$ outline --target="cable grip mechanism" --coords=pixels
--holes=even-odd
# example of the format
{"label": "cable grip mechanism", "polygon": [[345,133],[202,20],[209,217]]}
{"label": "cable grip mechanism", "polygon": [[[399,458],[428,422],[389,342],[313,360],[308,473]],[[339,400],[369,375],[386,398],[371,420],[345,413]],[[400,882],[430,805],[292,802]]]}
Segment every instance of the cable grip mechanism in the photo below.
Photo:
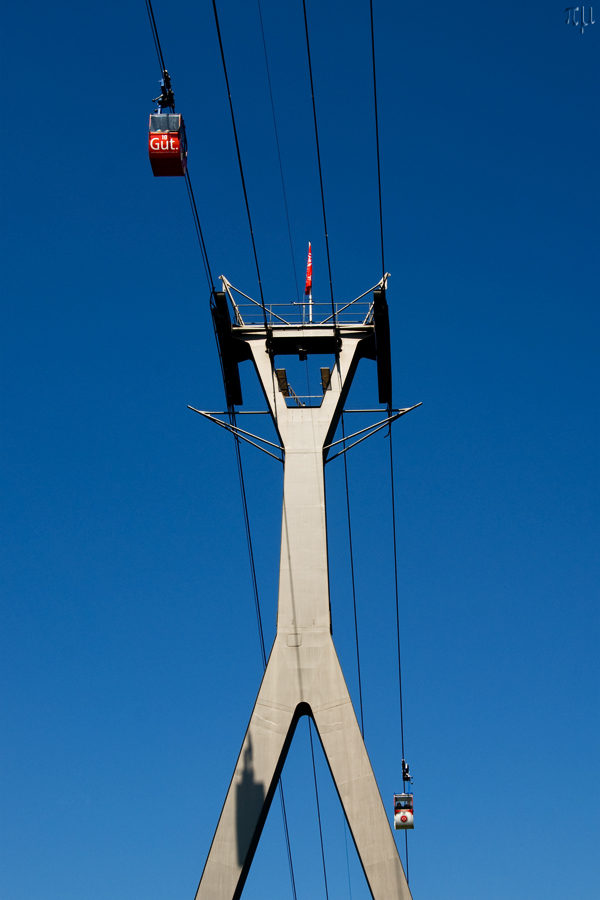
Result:
{"label": "cable grip mechanism", "polygon": [[166,69],[163,70],[163,77],[160,82],[161,88],[161,94],[151,101],[158,104],[157,112],[166,109],[171,109],[174,114],[175,110],[175,104],[174,93],[171,84],[171,79]]}

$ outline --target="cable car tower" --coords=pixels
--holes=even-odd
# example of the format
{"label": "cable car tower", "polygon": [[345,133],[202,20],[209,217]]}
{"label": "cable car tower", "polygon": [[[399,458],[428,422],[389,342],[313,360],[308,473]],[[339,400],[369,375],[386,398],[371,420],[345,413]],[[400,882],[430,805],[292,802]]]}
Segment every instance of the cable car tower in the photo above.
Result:
{"label": "cable car tower", "polygon": [[[234,294],[249,301],[222,276],[224,291],[214,293],[211,302],[229,410],[242,403],[238,363],[252,359],[279,439],[279,446],[197,409],[244,440],[261,441],[265,450],[285,462],[278,607],[276,636],[200,882],[195,900],[234,900],[240,898],[297,724],[301,717],[308,714],[315,724],[374,900],[410,900],[411,895],[332,639],[329,586],[324,474],[324,464],[409,411],[391,409],[391,367],[386,275],[378,285],[348,304],[310,304],[310,315],[301,304],[237,303]],[[333,439],[358,364],[361,358],[377,360],[379,402],[385,404],[387,417],[339,442]],[[334,368],[321,368],[322,399],[307,406],[290,390],[285,369],[276,367],[276,359],[288,355],[310,360],[313,355],[331,354],[335,360]]]}

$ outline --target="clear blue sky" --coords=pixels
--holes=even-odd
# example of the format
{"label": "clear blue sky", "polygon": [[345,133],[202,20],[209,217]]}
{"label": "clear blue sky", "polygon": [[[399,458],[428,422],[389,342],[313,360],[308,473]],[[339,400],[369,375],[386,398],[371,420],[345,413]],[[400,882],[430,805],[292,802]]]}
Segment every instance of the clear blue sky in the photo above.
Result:
{"label": "clear blue sky", "polygon": [[[153,178],[147,156],[147,124],[159,73],[143,2],[6,4],[3,15],[2,268],[3,552],[2,683],[2,897],[6,900],[192,900],[260,681],[261,665],[232,441],[185,407],[223,408],[223,394],[204,278],[183,181]],[[598,897],[598,622],[597,617],[599,189],[599,21],[583,33],[567,24],[560,3],[399,3],[375,0],[386,245],[396,404],[425,404],[395,425],[407,754],[414,776],[416,829],[410,836],[410,883],[416,900],[550,900]],[[308,2],[335,296],[350,299],[378,281],[380,262],[367,0]],[[213,271],[252,295],[258,293],[210,2],[154,1],[163,49],[188,130],[190,167]],[[349,455],[367,746],[386,804],[401,784],[387,441],[379,435]],[[266,298],[294,299],[295,289],[255,1],[218,0]],[[301,2],[262,0],[298,277],[313,241],[315,297],[327,295],[326,267]],[[274,635],[282,471],[250,447],[243,453],[267,642]],[[324,898],[306,719],[299,728],[284,774],[299,900]],[[327,467],[334,638],[354,700],[357,689],[342,475],[340,462]],[[330,900],[366,900],[368,893],[351,845],[347,867],[342,814],[319,750],[318,766]],[[244,895],[247,900],[291,899],[279,808],[274,804]],[[356,383],[356,404],[375,400],[374,364],[364,361]],[[259,402],[253,373],[245,363],[242,379],[248,403]]]}

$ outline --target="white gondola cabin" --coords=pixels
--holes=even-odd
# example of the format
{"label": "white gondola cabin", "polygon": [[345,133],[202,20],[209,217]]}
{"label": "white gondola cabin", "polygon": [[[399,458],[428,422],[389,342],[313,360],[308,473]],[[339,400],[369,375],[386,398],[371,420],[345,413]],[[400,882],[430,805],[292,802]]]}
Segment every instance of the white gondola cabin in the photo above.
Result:
{"label": "white gondola cabin", "polygon": [[403,829],[414,829],[413,797],[413,793],[407,794],[403,793],[394,795],[394,826],[396,830]]}

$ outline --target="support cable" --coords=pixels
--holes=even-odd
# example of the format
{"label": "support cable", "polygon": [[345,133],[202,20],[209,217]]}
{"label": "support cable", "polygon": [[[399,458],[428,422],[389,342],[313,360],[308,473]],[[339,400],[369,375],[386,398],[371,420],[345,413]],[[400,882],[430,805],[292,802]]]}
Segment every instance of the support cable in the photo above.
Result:
{"label": "support cable", "polygon": [[[390,423],[389,433],[390,467],[392,511],[392,521],[396,615],[399,697],[401,741],[402,760],[405,760],[403,703],[402,688],[401,653],[398,572],[396,526],[393,454],[392,431]],[[373,80],[375,129],[380,230],[382,274],[385,278],[384,237],[382,202],[381,174],[376,71],[376,55],[374,31],[373,0],[369,0]],[[405,831],[406,877],[409,884],[408,832]],[[388,410],[392,409],[389,403]]]}
{"label": "support cable", "polygon": [[[242,503],[244,523],[246,536],[256,614],[263,671],[265,670],[267,662],[260,604],[249,516],[242,461],[240,439],[234,430],[233,433],[235,442],[236,458]],[[280,776],[279,789],[283,823],[293,899],[297,900],[297,896],[290,841],[282,781]],[[231,427],[237,428],[235,410],[233,404],[227,403],[227,410]],[[215,329],[215,336],[223,380],[225,382],[223,363],[217,334]]]}
{"label": "support cable", "polygon": [[[248,550],[252,585],[258,629],[263,671],[266,667],[266,655],[261,613],[254,556],[244,476],[241,456],[240,439],[234,432],[236,458],[242,503],[244,523]],[[231,407],[229,415],[231,425],[236,428],[236,418],[234,409]]]}
{"label": "support cable", "polygon": [[280,777],[279,784],[279,788],[282,814],[286,844],[292,891],[294,900],[297,900],[297,896],[293,866],[287,818],[282,781]]}
{"label": "support cable", "polygon": [[[257,582],[256,571],[247,500],[241,453],[240,439],[234,431],[236,458],[242,503],[243,513],[255,606],[263,671],[266,669],[267,662],[260,604]],[[279,784],[279,789],[286,847],[293,899],[297,900],[297,896],[285,802],[282,781],[280,777]],[[230,423],[235,429],[236,425],[235,409],[230,405],[229,410]]]}
{"label": "support cable", "polygon": [[[187,192],[194,221],[194,225],[200,248],[204,268],[210,292],[214,292],[214,285],[204,238],[189,172],[186,170],[185,177]],[[151,0],[145,0],[146,7],[158,60],[162,76],[164,77],[166,70],[164,58]]]}
{"label": "support cable", "polygon": [[[260,604],[257,582],[256,571],[251,533],[241,454],[241,450],[239,437],[234,433],[237,465],[242,501],[243,512],[251,574],[258,628],[262,662],[265,671],[267,662]],[[297,896],[293,866],[285,802],[282,781],[280,776],[279,783],[279,789],[286,846],[293,898],[297,900]],[[231,425],[236,428],[236,419],[234,409],[232,405],[229,412]]]}
{"label": "support cable", "polygon": [[156,51],[162,75],[166,67],[164,61],[159,37],[153,10],[151,0],[145,0],[146,7],[149,19]]}
{"label": "support cable", "polygon": [[377,89],[376,74],[376,60],[373,13],[373,0],[370,0],[370,21],[371,37],[374,99],[375,128],[378,182],[379,211],[382,269],[382,276],[385,277],[384,245],[384,236],[382,206],[381,172],[380,161],[380,153],[378,115]]}
{"label": "support cable", "polygon": [[[243,513],[255,606],[263,671],[265,671],[267,662],[260,604],[253,547],[241,453],[240,439],[234,430],[236,458],[242,503]],[[280,776],[279,783],[279,790],[283,824],[293,900],[297,900],[297,895],[294,872],[284,794],[282,781]],[[233,404],[227,403],[231,428],[237,428],[235,409]],[[223,379],[225,383],[223,364],[218,338],[215,329],[215,335]]]}
{"label": "support cable", "polygon": [[215,287],[209,262],[205,243],[202,229],[194,195],[191,179],[187,168],[185,178],[187,191],[199,245],[205,272],[211,293],[215,291]]}
{"label": "support cable", "polygon": [[352,894],[350,872],[349,860],[348,847],[347,835],[348,827],[347,822],[344,814],[344,828],[345,850],[346,859],[347,867],[348,885],[349,891],[349,900],[352,900]]}
{"label": "support cable", "polygon": [[239,168],[243,191],[247,215],[251,238],[263,313],[265,329],[268,327],[267,317],[255,240],[252,223],[248,198],[237,131],[231,93],[228,76],[216,2],[216,0],[212,0],[215,21],[221,55],[223,69],[227,90],[235,142]]}
{"label": "support cable", "polygon": [[[274,103],[262,13],[260,0],[257,0],[265,62],[277,151],[284,203],[294,278],[297,302],[300,303],[297,275],[285,185]],[[326,898],[329,899],[328,890],[319,800],[312,734],[312,726],[309,718],[309,730],[316,802],[317,807],[324,879]],[[282,811],[286,825],[286,835],[290,868],[293,882],[293,872],[287,827],[287,820],[283,798],[283,791],[281,787]],[[307,361],[306,366],[307,388],[310,395],[310,383]],[[335,312],[332,293],[332,312],[335,318]],[[361,695],[361,723],[362,721],[362,693]],[[324,201],[322,193],[324,217],[325,216]],[[329,250],[327,245],[327,255],[329,264]],[[331,288],[331,273],[329,269],[330,286]],[[295,896],[295,884],[293,883],[293,891]],[[325,225],[326,242],[327,240],[327,230]],[[312,71],[311,73],[311,91],[312,89]],[[318,148],[318,133],[317,135],[317,150]],[[310,51],[309,53],[309,67],[310,65]],[[314,109],[314,96],[313,98],[313,111]]]}
{"label": "support cable", "polygon": [[[216,5],[216,0],[212,1],[229,101],[239,166],[250,230],[260,292],[265,326],[267,328],[267,319],[259,267],[243,170],[231,95]],[[291,231],[274,104],[260,0],[257,0],[274,128],[282,187],[297,299],[300,302]],[[254,592],[263,661],[263,667],[267,667],[255,569],[243,476],[239,439],[235,434],[237,460],[243,499],[244,514],[251,565]],[[282,814],[293,896],[296,900],[296,890],[286,810],[282,782],[280,778],[279,785]],[[322,857],[326,896],[328,900],[328,893],[323,841],[314,755],[311,732],[311,748]],[[235,426],[235,412],[230,423]],[[335,317],[335,311],[332,293],[332,310]],[[327,248],[328,261],[329,263],[329,249]]]}
{"label": "support cable", "polygon": [[[391,495],[392,507],[392,525],[394,568],[395,594],[397,637],[398,674],[400,719],[401,745],[402,759],[405,760],[404,731],[403,704],[402,683],[401,658],[400,624],[399,607],[398,565],[397,556],[396,523],[395,508],[395,499],[393,454],[392,431],[390,426],[389,438],[390,458]],[[408,884],[409,878],[408,834],[405,830],[406,874]]]}
{"label": "support cable", "polygon": [[330,255],[328,234],[323,183],[317,120],[310,49],[308,24],[306,6],[306,0],[303,0],[303,6],[305,30],[311,93],[315,134],[320,187],[325,238],[332,311],[334,327],[336,324],[336,315],[332,282]]}
{"label": "support cable", "polygon": [[[353,553],[349,490],[347,459],[347,454],[344,454],[344,467],[346,499],[349,545],[351,577],[354,618],[358,680],[360,712],[361,732],[364,741],[364,720],[360,661],[356,598]],[[342,412],[341,419],[341,424],[343,439],[345,435],[344,417]]]}
{"label": "support cable", "polygon": [[[266,669],[266,655],[253,549],[239,438],[234,433],[237,464],[249,558],[263,669]],[[216,6],[213,0],[213,5],[230,105],[237,152],[256,265],[265,323],[267,324],[264,300],[245,184],[228,80]],[[190,176],[186,171],[186,184],[206,275],[211,293],[214,294],[214,285]],[[297,896],[283,788],[280,778],[279,785],[280,797],[293,900],[297,900]],[[145,0],[156,51],[162,74],[166,70],[151,0]],[[233,405],[228,404],[228,412],[231,426],[236,427],[235,411]],[[217,345],[223,378],[224,374],[218,339]]]}
{"label": "support cable", "polygon": [[270,73],[264,29],[261,5],[260,0],[257,0],[263,46],[270,99],[278,157],[279,166],[283,195],[292,262],[294,275],[294,281],[298,303],[300,303],[297,274],[296,270],[291,230],[285,186],[278,133]]}
{"label": "support cable", "polygon": [[309,716],[309,732],[311,751],[313,772],[315,788],[318,822],[321,848],[323,872],[325,888],[326,900],[329,900],[327,877],[326,870],[324,849],[322,827],[318,792],[316,771],[312,731],[312,721]]}
{"label": "support cable", "polygon": [[[242,497],[242,507],[244,514],[244,526],[246,530],[246,541],[248,545],[248,557],[250,561],[250,573],[252,580],[252,591],[254,595],[254,604],[256,611],[256,621],[258,625],[258,635],[260,643],[260,652],[264,671],[267,667],[267,655],[265,651],[265,639],[262,624],[262,618],[260,610],[260,600],[258,594],[258,583],[256,579],[256,566],[254,560],[254,549],[252,545],[252,534],[250,530],[250,517],[248,513],[248,500],[246,496],[246,486],[244,480],[244,470],[242,464],[242,457],[239,438],[234,431],[235,445],[235,452],[240,483],[240,490]],[[281,813],[283,820],[283,828],[292,888],[292,896],[297,900],[296,889],[296,880],[294,876],[294,865],[292,861],[292,849],[290,845],[290,835],[285,807],[285,799],[283,795],[283,784],[280,777],[279,782],[279,798],[281,802]],[[236,428],[235,411],[232,405],[229,414],[229,418],[232,426]]]}

